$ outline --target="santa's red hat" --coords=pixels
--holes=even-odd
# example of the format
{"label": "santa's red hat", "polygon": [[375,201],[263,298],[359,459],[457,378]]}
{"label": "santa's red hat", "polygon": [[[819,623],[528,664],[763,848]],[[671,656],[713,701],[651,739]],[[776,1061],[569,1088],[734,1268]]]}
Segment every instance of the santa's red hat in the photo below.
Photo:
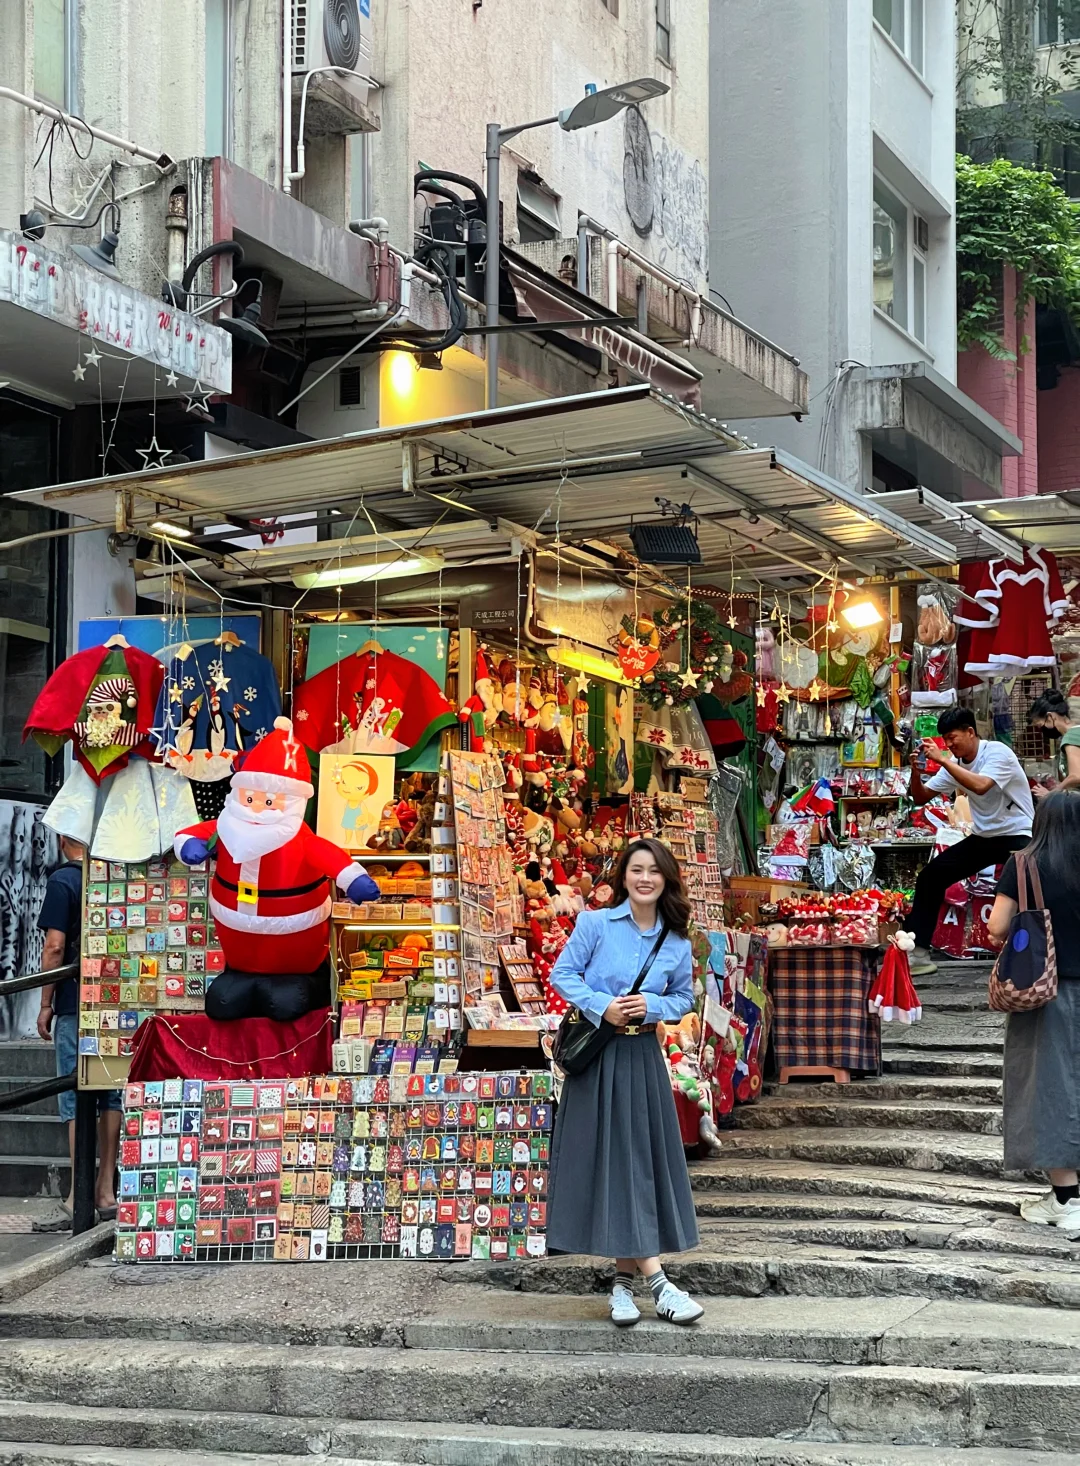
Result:
{"label": "santa's red hat", "polygon": [[554,859],[551,864],[551,876],[557,886],[566,886],[570,884],[564,868],[560,860]]}
{"label": "santa's red hat", "polygon": [[246,755],[231,781],[232,786],[257,789],[270,793],[310,799],[314,793],[306,751],[294,735],[292,720],[279,716],[275,721],[273,730],[261,739]]}

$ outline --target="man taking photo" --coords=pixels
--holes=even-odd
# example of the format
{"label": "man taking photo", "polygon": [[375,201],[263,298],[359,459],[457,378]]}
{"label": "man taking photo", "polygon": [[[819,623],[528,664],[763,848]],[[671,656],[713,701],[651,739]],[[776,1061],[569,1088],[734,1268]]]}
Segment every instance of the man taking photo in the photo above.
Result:
{"label": "man taking photo", "polygon": [[[1010,853],[1021,849],[1030,842],[1034,803],[1029,782],[1013,751],[1002,743],[980,739],[971,710],[951,707],[938,717],[938,733],[946,745],[946,751],[923,739],[911,755],[910,796],[917,805],[927,804],[935,795],[962,792],[968,796],[974,833],[931,859],[917,879],[912,909],[904,927],[915,935],[916,944],[910,964],[913,976],[937,971],[929,951],[946,889],[954,883],[1005,861]],[[924,759],[940,766],[930,777],[923,777]]]}

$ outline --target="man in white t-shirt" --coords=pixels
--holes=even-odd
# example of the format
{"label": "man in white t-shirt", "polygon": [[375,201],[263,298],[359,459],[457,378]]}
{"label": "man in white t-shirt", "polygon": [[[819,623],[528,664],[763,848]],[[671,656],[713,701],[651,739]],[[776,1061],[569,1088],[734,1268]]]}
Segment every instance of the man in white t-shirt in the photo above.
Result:
{"label": "man in white t-shirt", "polygon": [[[917,939],[910,966],[913,976],[937,971],[929,951],[945,891],[954,883],[1007,860],[1009,854],[1026,846],[1032,837],[1033,801],[1029,781],[1014,753],[1002,743],[979,739],[974,716],[969,709],[949,708],[938,718],[938,734],[946,743],[947,752],[926,741],[911,756],[911,797],[918,806],[926,803],[936,795],[963,792],[968,796],[974,833],[931,859],[917,879],[912,910],[904,925]],[[923,756],[940,766],[930,777],[924,778],[918,764]]]}

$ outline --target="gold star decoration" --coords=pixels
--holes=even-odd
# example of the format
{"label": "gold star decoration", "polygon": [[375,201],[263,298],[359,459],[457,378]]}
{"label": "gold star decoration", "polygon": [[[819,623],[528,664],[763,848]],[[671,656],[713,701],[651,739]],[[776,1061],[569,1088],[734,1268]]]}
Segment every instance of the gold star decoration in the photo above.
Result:
{"label": "gold star decoration", "polygon": [[212,674],[211,681],[216,691],[220,692],[228,689],[231,679],[220,670]]}
{"label": "gold star decoration", "polygon": [[178,684],[174,683],[170,687],[169,695],[171,703],[182,703],[182,692],[181,688]]}
{"label": "gold star decoration", "polygon": [[756,689],[755,694],[756,703],[758,707],[764,707],[766,703],[768,691],[764,684],[759,683]]}
{"label": "gold star decoration", "polygon": [[591,684],[590,680],[583,671],[577,678],[577,694],[579,697],[583,696]]}
{"label": "gold star decoration", "polygon": [[824,689],[824,685],[816,676],[808,688],[810,702],[815,702],[821,699]]}
{"label": "gold star decoration", "polygon": [[688,666],[680,675],[679,680],[681,688],[685,689],[690,688],[696,688],[698,684],[699,674],[695,672]]}
{"label": "gold star decoration", "polygon": [[786,683],[781,682],[776,691],[777,698],[779,703],[784,704],[789,703],[791,696],[791,692]]}
{"label": "gold star decoration", "polygon": [[736,629],[738,624],[737,618],[732,611],[727,619],[727,623],[730,629]]}

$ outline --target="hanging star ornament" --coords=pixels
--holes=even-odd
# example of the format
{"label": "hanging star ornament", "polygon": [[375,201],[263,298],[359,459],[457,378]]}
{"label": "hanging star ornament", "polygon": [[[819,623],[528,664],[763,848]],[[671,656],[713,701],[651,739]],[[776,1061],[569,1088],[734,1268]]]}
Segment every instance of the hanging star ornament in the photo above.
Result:
{"label": "hanging star ornament", "polygon": [[211,682],[216,691],[220,692],[228,690],[231,679],[221,669],[212,673],[211,678]]}
{"label": "hanging star ornament", "polygon": [[155,432],[148,448],[136,450],[138,456],[144,460],[144,470],[158,469],[165,466],[167,460],[171,455],[172,450],[159,444]]}
{"label": "hanging star ornament", "polygon": [[791,697],[791,691],[786,683],[781,682],[776,690],[777,699],[779,703],[784,704],[789,702]]}
{"label": "hanging star ornament", "polygon": [[102,358],[100,353],[98,353],[95,346],[86,355],[84,359],[86,365],[97,366]]}
{"label": "hanging star ornament", "polygon": [[737,618],[732,611],[727,619],[727,624],[730,629],[736,629],[738,624]]}
{"label": "hanging star ornament", "polygon": [[174,371],[170,370],[166,376],[166,384],[171,388],[178,386],[178,376]]}
{"label": "hanging star ornament", "polygon": [[209,398],[211,394],[211,389],[203,387],[200,381],[196,379],[185,401],[185,410],[190,413],[199,411],[209,416]]}
{"label": "hanging star ornament", "polygon": [[695,672],[689,667],[681,673],[679,680],[681,688],[685,689],[697,687],[699,679],[699,674]]}
{"label": "hanging star ornament", "polygon": [[79,382],[83,381],[86,375],[86,367],[80,363],[73,369],[72,374],[75,380]]}
{"label": "hanging star ornament", "polygon": [[577,677],[577,694],[579,697],[583,695],[591,685],[590,678],[583,672]]}
{"label": "hanging star ornament", "polygon": [[764,684],[759,683],[756,689],[755,694],[756,705],[759,707],[764,707],[767,700],[768,691]]}
{"label": "hanging star ornament", "polygon": [[815,702],[820,700],[824,689],[824,685],[816,676],[808,688],[810,702]]}

